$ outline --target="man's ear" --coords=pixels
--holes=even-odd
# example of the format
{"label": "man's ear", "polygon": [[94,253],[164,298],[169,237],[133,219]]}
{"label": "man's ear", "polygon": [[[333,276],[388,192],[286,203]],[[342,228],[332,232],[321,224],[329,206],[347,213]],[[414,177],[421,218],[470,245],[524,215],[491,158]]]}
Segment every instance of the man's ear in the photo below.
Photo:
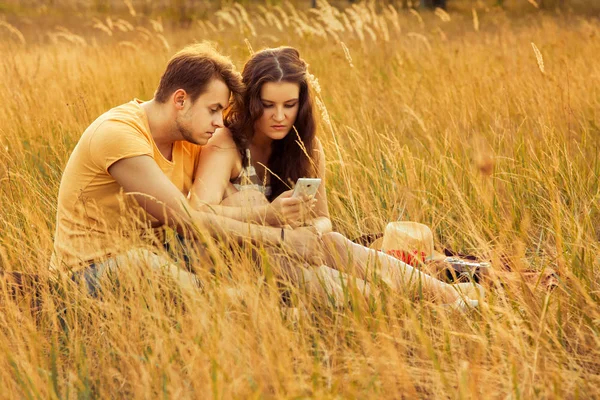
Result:
{"label": "man's ear", "polygon": [[173,93],[172,98],[174,104],[178,109],[182,109],[188,97],[186,91],[182,89],[178,89]]}

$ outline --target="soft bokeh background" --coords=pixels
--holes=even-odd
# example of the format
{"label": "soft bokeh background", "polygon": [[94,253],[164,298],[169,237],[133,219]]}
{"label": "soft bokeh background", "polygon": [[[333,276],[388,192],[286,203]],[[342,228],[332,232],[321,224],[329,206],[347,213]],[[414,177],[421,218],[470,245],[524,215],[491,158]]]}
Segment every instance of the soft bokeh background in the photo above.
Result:
{"label": "soft bokeh background", "polygon": [[[598,228],[600,116],[600,26],[591,2],[565,1],[536,9],[537,2],[448,1],[448,10],[403,9],[379,2],[329,5],[323,1],[313,10],[304,2],[237,3],[229,2],[57,2],[4,2],[0,6],[0,219],[0,264],[3,270],[37,274],[41,303],[32,310],[26,294],[11,298],[11,285],[0,286],[0,397],[57,398],[126,397],[143,398],[320,397],[395,398],[588,398],[600,396],[600,333]],[[300,297],[293,310],[300,318],[290,318],[271,279],[260,279],[245,255],[223,255],[218,263],[232,266],[233,272],[209,281],[202,295],[191,297],[172,294],[175,289],[163,279],[127,282],[101,302],[84,297],[64,283],[49,287],[47,266],[52,246],[56,198],[62,170],[83,129],[101,113],[134,97],[150,99],[168,58],[183,45],[210,39],[241,68],[251,51],[270,46],[297,46],[318,82],[319,135],[327,156],[327,187],[334,228],[351,238],[382,231],[388,220],[412,220],[430,224],[436,235],[436,245],[488,259],[499,277],[490,284],[488,304],[475,313],[460,315],[392,293],[371,309],[355,304],[346,311],[314,306]],[[554,268],[559,274],[559,287],[547,293],[542,282],[523,281],[521,271]],[[513,273],[503,273],[508,263]]]}

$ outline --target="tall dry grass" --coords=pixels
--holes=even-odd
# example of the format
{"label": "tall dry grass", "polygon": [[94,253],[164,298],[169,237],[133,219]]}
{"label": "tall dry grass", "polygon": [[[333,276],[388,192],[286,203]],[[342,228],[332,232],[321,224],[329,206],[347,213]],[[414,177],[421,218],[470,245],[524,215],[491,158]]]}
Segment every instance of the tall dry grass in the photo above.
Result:
{"label": "tall dry grass", "polygon": [[[477,9],[464,15],[403,12],[361,3],[341,12],[321,1],[319,10],[301,11],[287,5],[247,10],[236,5],[182,30],[143,16],[82,18],[76,16],[46,28],[44,16],[0,19],[0,98],[0,257],[2,269],[38,274],[40,278],[38,308],[31,309],[26,294],[11,298],[11,287],[2,282],[0,290],[0,396],[6,398],[232,398],[312,397],[319,398],[590,398],[600,396],[600,335],[598,223],[600,108],[599,26],[596,19],[539,15],[513,20],[497,9]],[[460,315],[386,291],[376,304],[365,308],[358,301],[343,311],[311,304],[297,292],[299,318],[290,318],[271,279],[269,259],[261,280],[245,254],[215,254],[217,270],[233,269],[205,280],[205,290],[196,297],[181,293],[158,273],[150,279],[128,276],[101,301],[87,297],[65,282],[47,285],[57,192],[62,169],[81,132],[101,113],[134,97],[149,99],[169,56],[185,44],[202,39],[214,40],[241,67],[250,50],[285,44],[298,47],[319,84],[320,137],[327,155],[328,197],[335,228],[350,237],[381,230],[389,220],[423,221],[435,229],[438,245],[490,259],[497,271],[506,258],[517,271],[490,287],[488,304],[472,314]],[[549,268],[560,271],[560,286],[550,293],[519,279],[519,270]]]}

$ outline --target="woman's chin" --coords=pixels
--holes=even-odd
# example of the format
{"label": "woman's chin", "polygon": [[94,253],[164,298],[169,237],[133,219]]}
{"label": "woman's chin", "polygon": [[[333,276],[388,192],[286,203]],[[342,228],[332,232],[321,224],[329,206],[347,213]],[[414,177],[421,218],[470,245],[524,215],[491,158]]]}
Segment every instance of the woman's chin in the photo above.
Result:
{"label": "woman's chin", "polygon": [[270,138],[275,141],[284,139],[290,132],[291,131],[278,131],[274,132],[270,132],[268,136]]}

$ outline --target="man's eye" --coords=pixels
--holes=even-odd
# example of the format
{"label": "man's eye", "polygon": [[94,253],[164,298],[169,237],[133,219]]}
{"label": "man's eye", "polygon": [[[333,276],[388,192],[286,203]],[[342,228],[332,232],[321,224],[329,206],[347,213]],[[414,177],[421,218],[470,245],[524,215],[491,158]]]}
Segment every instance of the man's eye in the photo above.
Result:
{"label": "man's eye", "polygon": [[213,113],[215,113],[220,110],[217,109],[211,109],[209,110]]}

